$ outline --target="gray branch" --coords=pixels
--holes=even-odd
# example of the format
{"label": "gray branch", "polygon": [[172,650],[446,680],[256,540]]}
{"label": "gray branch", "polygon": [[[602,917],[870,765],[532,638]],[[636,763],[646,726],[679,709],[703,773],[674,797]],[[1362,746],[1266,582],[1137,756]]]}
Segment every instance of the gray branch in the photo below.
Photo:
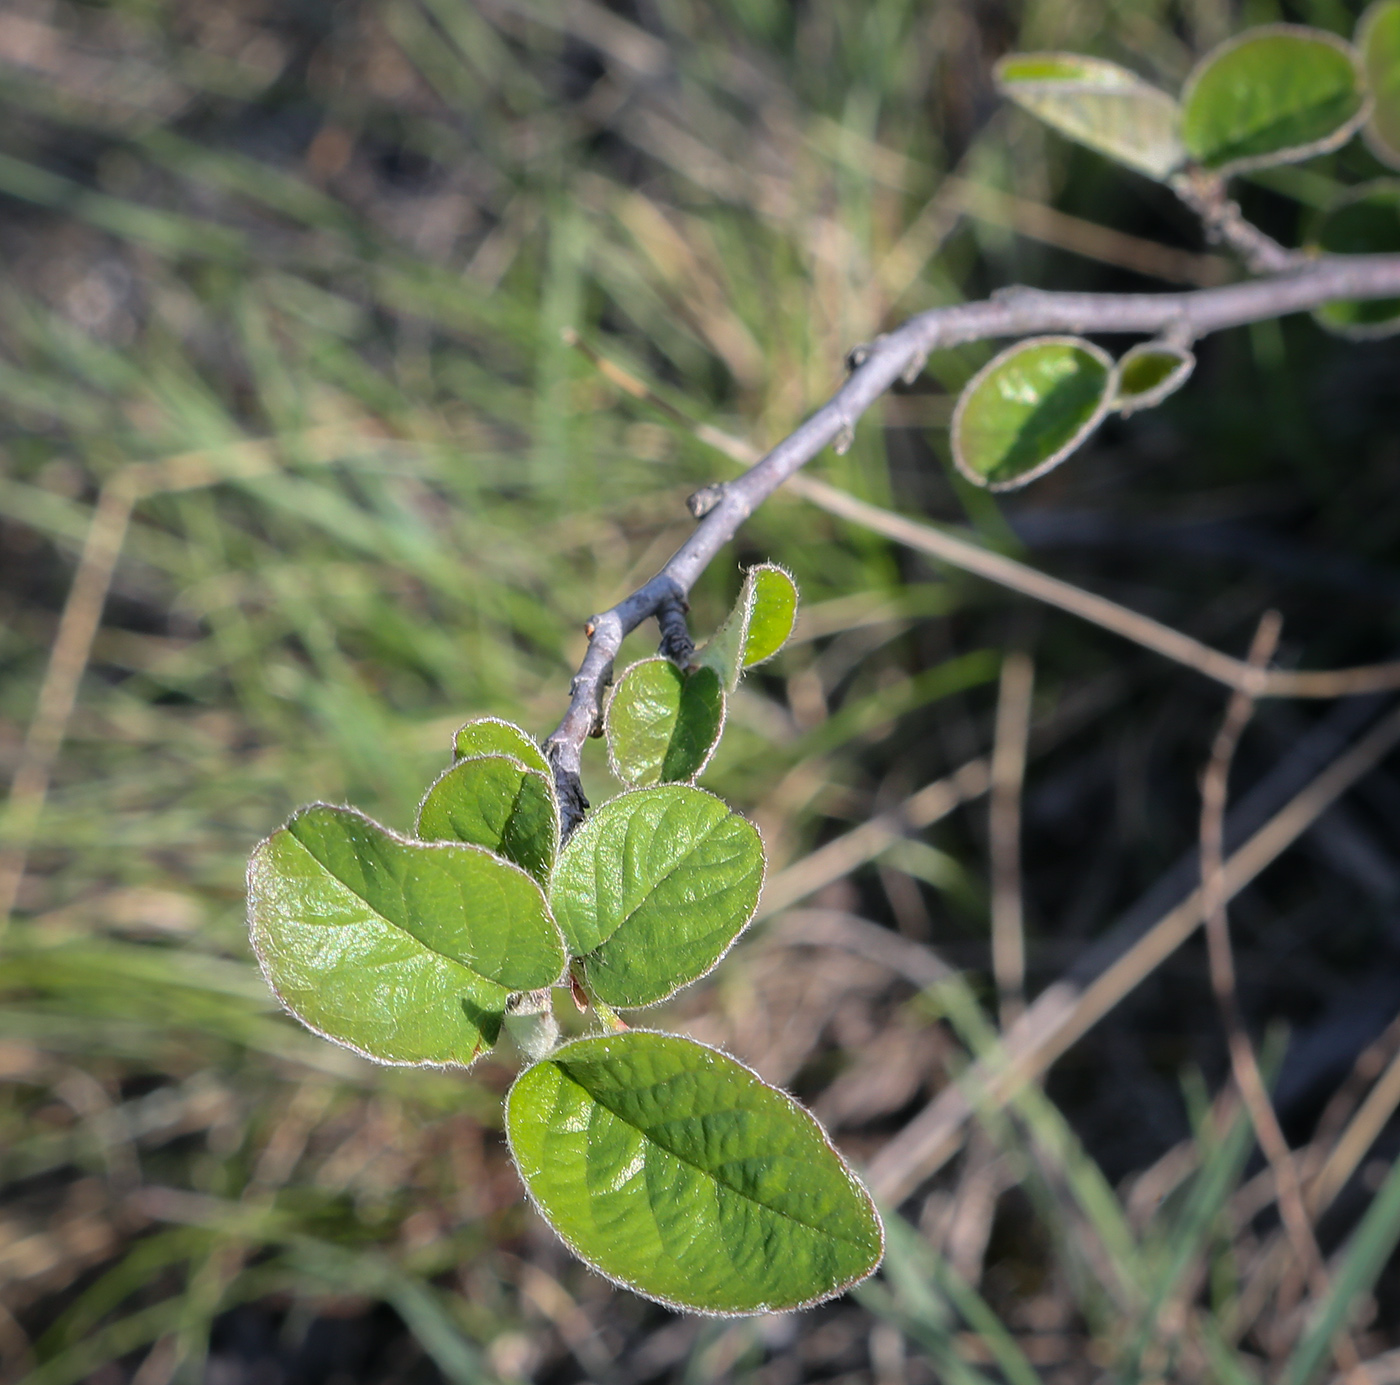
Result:
{"label": "gray branch", "polygon": [[622,639],[663,608],[684,610],[686,596],[707,566],[760,504],[824,447],[848,434],[862,414],[898,379],[915,376],[930,352],[980,340],[1020,337],[1049,332],[1147,334],[1170,332],[1173,340],[1188,342],[1220,330],[1311,309],[1334,299],[1400,298],[1400,255],[1319,257],[1279,275],[1217,288],[1161,294],[1106,294],[1057,292],[1018,287],[1001,291],[988,300],[926,311],[852,355],[859,363],[833,397],[740,477],[727,483],[685,543],[654,577],[611,609],[593,617],[588,626],[589,648],[572,684],[568,710],[544,745],[560,790],[566,836],[581,818],[580,753],[587,736],[601,734],[602,701]]}

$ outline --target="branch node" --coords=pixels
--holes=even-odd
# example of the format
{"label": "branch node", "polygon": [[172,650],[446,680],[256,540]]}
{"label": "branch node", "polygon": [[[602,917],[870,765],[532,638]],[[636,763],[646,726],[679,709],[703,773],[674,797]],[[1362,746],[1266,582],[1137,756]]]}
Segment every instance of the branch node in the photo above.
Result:
{"label": "branch node", "polygon": [[854,443],[854,428],[852,422],[848,419],[842,419],[837,431],[830,444],[833,450],[838,456],[847,454]]}
{"label": "branch node", "polygon": [[723,499],[728,489],[727,483],[721,481],[699,488],[686,499],[686,506],[693,517],[698,520],[710,513]]}
{"label": "branch node", "polygon": [[927,364],[928,352],[920,350],[915,353],[900,375],[901,382],[907,386],[912,386],[919,378]]}
{"label": "branch node", "polygon": [[690,635],[685,617],[688,606],[681,595],[673,595],[664,599],[657,609],[656,617],[661,633],[659,653],[683,669],[689,666],[694,657],[695,647]]}
{"label": "branch node", "polygon": [[853,373],[868,361],[872,353],[873,343],[858,343],[849,350],[845,357],[845,367],[848,374]]}

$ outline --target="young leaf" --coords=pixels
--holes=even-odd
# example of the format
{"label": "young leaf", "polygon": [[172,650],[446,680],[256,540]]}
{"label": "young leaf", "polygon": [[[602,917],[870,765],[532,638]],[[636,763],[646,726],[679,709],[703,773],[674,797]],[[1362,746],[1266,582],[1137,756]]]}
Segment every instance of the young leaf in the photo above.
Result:
{"label": "young leaf", "polygon": [[608,704],[606,726],[610,765],[617,778],[631,786],[694,780],[702,771],[718,742],[725,720],[725,695],[715,670],[703,666],[688,675],[667,659],[657,657],[637,662],[623,673]]}
{"label": "young leaf", "polygon": [[979,371],[965,387],[954,410],[951,428],[952,455],[960,471],[976,485],[999,491],[1016,488],[1051,470],[1083,443],[1104,417],[1110,405],[1113,362],[1101,348],[1080,338],[1049,336],[1022,341],[1003,351]]}
{"label": "young leaf", "polygon": [[1116,387],[1113,406],[1123,417],[1145,408],[1156,406],[1182,386],[1193,372],[1195,356],[1184,348],[1160,342],[1150,342],[1133,346],[1119,361],[1115,371]]}
{"label": "young leaf", "polygon": [[560,834],[559,811],[550,778],[509,755],[493,754],[464,759],[438,777],[425,796],[419,809],[416,833],[423,840],[468,842],[490,849],[528,871],[538,882],[546,883],[554,861]]}
{"label": "young leaf", "polygon": [[1186,155],[1178,133],[1180,114],[1176,101],[1122,66],[1104,60],[1066,53],[1011,54],[997,62],[992,75],[1001,93],[1066,136],[1156,180],[1163,181],[1185,161]]}
{"label": "young leaf", "polygon": [[1363,136],[1372,153],[1390,168],[1400,168],[1400,0],[1377,0],[1363,14],[1357,26],[1355,39],[1373,102],[1372,110],[1363,131]]}
{"label": "young leaf", "polygon": [[791,634],[797,611],[797,589],[791,575],[776,565],[762,564],[748,570],[739,597],[725,621],[711,639],[695,656],[700,666],[714,669],[729,692],[734,690],[744,669],[762,662],[776,654]]}
{"label": "young leaf", "polygon": [[1358,54],[1348,43],[1320,30],[1281,24],[1252,29],[1218,46],[1196,65],[1182,92],[1182,137],[1189,153],[1202,167],[1226,174],[1304,159],[1342,145],[1367,115],[1368,105]]}
{"label": "young leaf", "polygon": [[657,1003],[711,970],[755,914],[766,862],[758,830],[715,796],[690,786],[668,785],[625,793],[605,804],[576,830],[560,856],[551,884],[551,902],[571,955],[582,958],[589,987],[609,1006],[632,1007]]}
{"label": "young leaf", "polygon": [[795,581],[785,569],[771,564],[762,564],[750,569],[746,575],[745,588],[751,592],[750,614],[745,639],[742,662],[744,668],[755,666],[776,654],[790,637],[795,623],[798,604],[798,593]]}
{"label": "young leaf", "polygon": [[547,987],[560,977],[564,963],[563,943],[540,888],[525,872],[479,847],[462,844],[414,842],[400,837],[351,809],[318,804],[302,810],[254,851],[248,873],[251,940],[266,980],[288,1009],[314,1031],[384,1063],[466,1065],[495,1042],[509,992]]}
{"label": "young leaf", "polygon": [[512,1153],[535,1203],[572,1250],[604,1275],[669,1306],[714,1314],[748,1314],[808,1306],[834,1296],[873,1273],[883,1254],[883,1228],[872,1201],[810,1114],[734,1059],[686,1039],[641,1030],[574,1041],[519,1075],[506,1100],[506,1130]]}
{"label": "young leaf", "polygon": [[486,717],[468,722],[457,731],[454,740],[456,759],[493,754],[502,754],[514,757],[527,767],[543,774],[552,782],[552,769],[538,744],[520,727],[498,718]]}
{"label": "young leaf", "polygon": [[[1309,239],[1312,247],[1322,252],[1344,254],[1392,253],[1400,250],[1400,180],[1379,179],[1346,190],[1318,220]],[[1315,309],[1312,317],[1327,330],[1351,339],[1374,339],[1400,332],[1400,298],[1365,301],[1335,300]]]}

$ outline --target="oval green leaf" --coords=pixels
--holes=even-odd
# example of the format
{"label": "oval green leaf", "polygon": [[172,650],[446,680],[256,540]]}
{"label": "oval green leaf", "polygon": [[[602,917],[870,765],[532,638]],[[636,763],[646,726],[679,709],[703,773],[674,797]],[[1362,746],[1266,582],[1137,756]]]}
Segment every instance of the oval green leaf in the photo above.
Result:
{"label": "oval green leaf", "polygon": [[414,842],[398,836],[352,809],[319,804],[303,809],[254,851],[248,873],[250,934],[265,979],[287,1008],[314,1031],[383,1063],[466,1065],[495,1042],[509,992],[547,987],[560,978],[565,960],[561,938],[540,888],[524,871],[479,847],[463,844]]}
{"label": "oval green leaf", "polygon": [[468,722],[457,731],[454,738],[455,758],[462,759],[475,756],[498,754],[512,756],[526,766],[543,774],[552,782],[552,769],[538,744],[520,727],[499,718],[487,717]]}
{"label": "oval green leaf", "polygon": [[1356,29],[1356,41],[1373,104],[1371,113],[1363,130],[1363,136],[1372,153],[1390,168],[1400,168],[1400,0],[1378,0],[1365,11]]}
{"label": "oval green leaf", "polygon": [[715,796],[690,786],[667,785],[625,793],[605,804],[574,832],[558,861],[550,889],[551,902],[571,955],[582,959],[588,985],[608,1006],[633,1007],[657,1003],[711,970],[754,916],[764,875],[765,855],[757,829]]}
{"label": "oval green leaf", "polygon": [[742,662],[744,668],[752,667],[774,656],[788,640],[795,624],[798,606],[798,591],[794,578],[784,569],[774,564],[762,564],[750,569],[746,575],[745,587],[750,592],[750,614],[744,642]]}
{"label": "oval green leaf", "polygon": [[1135,345],[1118,362],[1115,373],[1116,391],[1113,408],[1125,416],[1142,409],[1156,406],[1181,387],[1192,373],[1195,363],[1194,354],[1184,348],[1160,342],[1152,342]]}
{"label": "oval green leaf", "polygon": [[439,777],[426,793],[418,811],[417,834],[423,840],[469,842],[499,853],[545,884],[552,868],[560,835],[560,816],[551,781],[544,773],[527,767],[512,756],[494,754],[463,759]]}
{"label": "oval green leaf", "polygon": [[1219,46],[1196,65],[1182,92],[1182,138],[1191,157],[1203,167],[1225,174],[1301,160],[1342,145],[1366,117],[1369,107],[1358,55],[1349,43],[1323,31],[1288,24],[1251,29]]}
{"label": "oval green leaf", "polygon": [[1066,136],[1156,180],[1163,181],[1185,162],[1186,154],[1179,135],[1180,112],[1176,101],[1126,68],[1104,60],[1066,53],[1011,54],[997,62],[992,74],[1001,93]]}
{"label": "oval green leaf", "polygon": [[692,781],[702,772],[718,742],[725,721],[725,695],[716,671],[703,666],[688,675],[667,659],[657,657],[635,663],[622,674],[609,702],[605,721],[610,765],[617,778],[631,786]]}
{"label": "oval green leaf", "polygon": [[[1313,247],[1325,253],[1348,254],[1390,253],[1400,251],[1400,180],[1380,179],[1349,189],[1319,218],[1310,238]],[[1338,300],[1322,305],[1312,313],[1317,323],[1335,334],[1354,339],[1376,339],[1400,331],[1400,299],[1367,300]]]}
{"label": "oval green leaf", "polygon": [[577,1256],[616,1282],[667,1305],[709,1314],[749,1314],[809,1306],[838,1294],[871,1274],[883,1256],[883,1228],[871,1199],[809,1112],[735,1060],[687,1039],[639,1031],[573,1041],[519,1075],[506,1100],[506,1130],[511,1149],[533,1201]]}
{"label": "oval green leaf", "polygon": [[983,367],[966,386],[955,408],[951,428],[952,453],[959,470],[975,484],[997,491],[1014,489],[1051,470],[1082,444],[1104,418],[1110,404],[1113,362],[1101,348],[1080,338],[1054,336],[1030,339],[1008,348]]}

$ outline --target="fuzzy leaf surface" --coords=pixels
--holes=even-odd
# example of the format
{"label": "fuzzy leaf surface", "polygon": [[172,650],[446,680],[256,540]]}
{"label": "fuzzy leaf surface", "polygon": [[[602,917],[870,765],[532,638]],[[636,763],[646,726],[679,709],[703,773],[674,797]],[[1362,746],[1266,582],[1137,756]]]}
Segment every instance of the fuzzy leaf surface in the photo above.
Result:
{"label": "fuzzy leaf surface", "polygon": [[769,659],[779,651],[791,635],[796,619],[798,604],[798,591],[794,580],[786,570],[771,564],[763,564],[750,569],[746,576],[745,589],[750,595],[750,612],[743,649],[742,664],[745,669]]}
{"label": "fuzzy leaf surface", "polygon": [[1186,154],[1179,135],[1180,112],[1176,100],[1116,63],[1069,53],[1012,54],[997,62],[993,77],[1001,93],[1064,135],[1151,178],[1162,182],[1185,161]]}
{"label": "fuzzy leaf surface", "polygon": [[[1389,253],[1400,251],[1400,179],[1378,179],[1349,189],[1319,218],[1310,242],[1323,253],[1350,254]],[[1352,339],[1380,338],[1400,331],[1400,299],[1335,300],[1319,307],[1312,315],[1327,330]]]}
{"label": "fuzzy leaf surface", "polygon": [[1363,15],[1357,27],[1356,39],[1373,104],[1364,132],[1367,145],[1375,156],[1391,168],[1400,168],[1400,0],[1377,0]]}
{"label": "fuzzy leaf surface", "polygon": [[1250,30],[1216,48],[1199,63],[1188,78],[1182,94],[1182,137],[1190,155],[1205,168],[1228,173],[1294,161],[1337,147],[1348,138],[1365,114],[1366,98],[1358,56],[1350,45],[1324,32],[1298,26],[1276,25]]}
{"label": "fuzzy leaf surface", "polygon": [[1182,386],[1191,375],[1195,364],[1195,355],[1181,347],[1154,342],[1135,345],[1119,361],[1116,372],[1116,394],[1112,405],[1121,413],[1127,414],[1159,404]]}
{"label": "fuzzy leaf surface", "polygon": [[689,675],[665,658],[651,658],[630,666],[620,678],[608,706],[606,728],[611,765],[618,778],[632,786],[692,781],[703,769],[718,742],[725,720],[725,695],[718,675],[712,668],[701,667]]}
{"label": "fuzzy leaf surface", "polygon": [[418,811],[417,835],[424,840],[469,842],[487,848],[519,866],[541,883],[546,883],[555,858],[560,831],[559,814],[551,782],[546,775],[507,755],[492,754],[464,759],[441,775],[428,791]]}
{"label": "fuzzy leaf surface", "polygon": [[540,888],[524,871],[477,846],[415,842],[399,837],[352,809],[313,804],[256,848],[249,866],[249,914],[253,946],[270,986],[295,1015],[316,1031],[382,1062],[466,1065],[495,1041],[508,993],[551,985],[563,971],[563,943]]}
{"label": "fuzzy leaf surface", "polygon": [[1088,341],[1070,337],[1041,337],[1014,344],[983,367],[964,388],[954,412],[951,430],[952,454],[961,472],[976,484],[995,490],[1013,489],[1052,469],[1084,441],[1104,417],[1110,400],[1112,362],[1105,352]]}
{"label": "fuzzy leaf surface", "polygon": [[552,781],[552,769],[538,744],[521,727],[497,718],[480,718],[467,723],[456,732],[454,739],[455,754],[458,759],[491,754],[502,754],[514,757],[529,768],[539,771]]}
{"label": "fuzzy leaf surface", "polygon": [[883,1228],[872,1202],[810,1113],[730,1057],[685,1039],[640,1030],[571,1042],[519,1076],[506,1099],[507,1135],[518,1166],[535,1202],[571,1249],[606,1275],[661,1302],[706,1313],[745,1314],[799,1307],[829,1298],[871,1274],[883,1254]]}
{"label": "fuzzy leaf surface", "polygon": [[764,873],[765,855],[757,829],[715,796],[690,786],[667,785],[625,793],[605,804],[578,828],[561,854],[551,884],[551,902],[571,955],[582,958],[588,985],[608,1005],[626,1007],[652,1005],[710,971],[755,913]]}

